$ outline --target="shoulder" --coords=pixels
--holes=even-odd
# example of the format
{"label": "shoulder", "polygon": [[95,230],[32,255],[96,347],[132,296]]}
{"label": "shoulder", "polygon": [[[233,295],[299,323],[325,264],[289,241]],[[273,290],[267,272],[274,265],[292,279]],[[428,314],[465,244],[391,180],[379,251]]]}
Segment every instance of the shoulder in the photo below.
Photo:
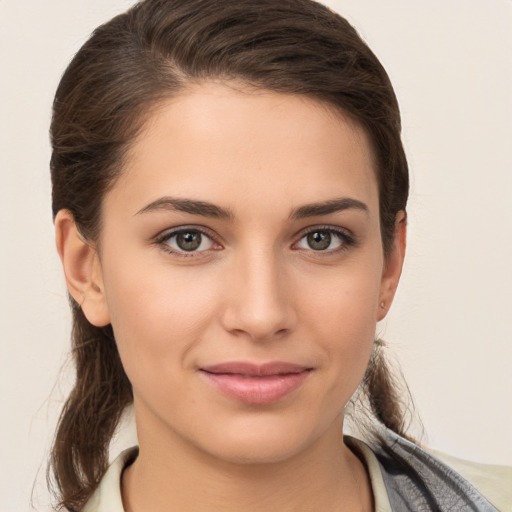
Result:
{"label": "shoulder", "polygon": [[400,508],[400,504],[414,507],[415,510],[501,512],[512,512],[512,472],[511,468],[473,463],[469,462],[425,449],[386,429],[379,437],[379,443],[373,443],[372,448],[380,464],[384,481],[391,503],[397,505],[396,510],[408,510]]}
{"label": "shoulder", "polygon": [[96,490],[80,512],[124,512],[121,494],[121,478],[123,470],[134,461],[138,454],[138,447],[136,446],[123,451],[114,461],[109,467]]}
{"label": "shoulder", "polygon": [[427,450],[448,466],[453,469],[469,482],[485,496],[499,511],[512,511],[512,467],[506,466],[485,464],[472,462],[461,459],[433,450]]}

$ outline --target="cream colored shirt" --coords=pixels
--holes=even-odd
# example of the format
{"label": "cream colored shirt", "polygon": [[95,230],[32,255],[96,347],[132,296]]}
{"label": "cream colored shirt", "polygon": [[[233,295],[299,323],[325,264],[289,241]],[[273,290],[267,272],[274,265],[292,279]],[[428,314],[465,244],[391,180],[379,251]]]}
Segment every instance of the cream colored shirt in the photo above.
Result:
{"label": "cream colored shirt", "polygon": [[[436,457],[456,471],[475,487],[501,512],[512,512],[512,467],[489,465],[472,463],[436,452],[432,452]],[[124,512],[120,486],[123,469],[132,462],[138,450],[134,447],[121,453],[108,469],[99,486],[81,512]],[[354,438],[350,438],[347,443],[354,452],[364,461],[370,478],[375,504],[375,512],[393,512],[390,503],[377,458],[368,446]]]}

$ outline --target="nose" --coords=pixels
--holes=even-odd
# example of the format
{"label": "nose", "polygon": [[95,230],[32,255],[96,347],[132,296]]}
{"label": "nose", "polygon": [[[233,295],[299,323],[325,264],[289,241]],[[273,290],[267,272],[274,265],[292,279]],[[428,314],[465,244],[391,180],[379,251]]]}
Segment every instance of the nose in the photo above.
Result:
{"label": "nose", "polygon": [[282,337],[294,329],[297,321],[297,316],[293,304],[293,296],[290,279],[288,279],[286,270],[277,260],[272,250],[238,257],[232,268],[227,284],[225,305],[222,317],[223,327],[228,331],[239,336],[246,336],[255,341],[265,341]]}

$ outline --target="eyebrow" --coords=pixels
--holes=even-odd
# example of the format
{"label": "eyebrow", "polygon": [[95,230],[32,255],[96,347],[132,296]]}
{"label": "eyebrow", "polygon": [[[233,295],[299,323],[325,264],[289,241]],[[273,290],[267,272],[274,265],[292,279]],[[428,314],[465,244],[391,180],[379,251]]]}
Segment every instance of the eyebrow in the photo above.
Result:
{"label": "eyebrow", "polygon": [[369,210],[368,206],[364,203],[356,199],[343,197],[322,202],[307,204],[293,210],[290,215],[290,220],[296,220],[311,217],[325,215],[350,209],[354,209],[362,211],[368,214]]}
{"label": "eyebrow", "polygon": [[175,211],[215,218],[234,220],[235,216],[231,210],[223,208],[208,202],[190,199],[175,198],[169,197],[162,197],[150,203],[137,212],[137,215],[160,210]]}
{"label": "eyebrow", "polygon": [[[212,203],[204,201],[190,199],[167,197],[167,196],[158,199],[150,203],[137,212],[137,215],[160,210],[174,211],[178,211],[196,215],[233,221],[235,217],[234,213],[229,209],[220,207]],[[297,220],[317,216],[326,215],[350,209],[355,209],[368,213],[369,210],[366,204],[356,199],[343,197],[316,203],[307,204],[293,209],[289,216],[289,220]]]}

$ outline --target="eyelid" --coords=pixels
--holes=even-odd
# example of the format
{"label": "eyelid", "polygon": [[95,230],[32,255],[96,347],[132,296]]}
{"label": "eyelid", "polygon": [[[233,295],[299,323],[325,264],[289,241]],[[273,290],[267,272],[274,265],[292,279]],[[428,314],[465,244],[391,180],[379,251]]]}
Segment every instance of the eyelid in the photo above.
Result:
{"label": "eyelid", "polygon": [[302,231],[298,235],[298,240],[292,245],[295,245],[308,235],[317,231],[324,231],[332,233],[338,236],[342,239],[342,244],[339,248],[321,251],[323,250],[316,251],[313,249],[296,249],[298,250],[302,250],[320,254],[332,254],[341,251],[346,250],[348,247],[356,245],[357,241],[352,231],[348,229],[337,226],[327,225],[317,225],[315,226],[311,226]]}
{"label": "eyelid", "polygon": [[186,251],[180,250],[170,247],[166,242],[175,236],[183,232],[194,231],[198,232],[210,239],[215,244],[222,245],[219,241],[217,235],[213,234],[211,230],[203,226],[193,225],[186,225],[182,226],[178,226],[174,228],[169,228],[162,231],[153,238],[153,243],[161,247],[166,252],[182,257],[197,257],[206,253],[212,249],[207,249],[200,251]]}
{"label": "eyelid", "polygon": [[338,233],[348,237],[354,237],[353,232],[349,229],[344,227],[326,224],[320,224],[316,225],[310,226],[304,228],[295,235],[302,237],[312,232],[319,231],[328,231]]}
{"label": "eyelid", "polygon": [[[207,237],[215,244],[222,246],[222,244],[219,240],[219,236],[207,227],[199,225],[184,225],[172,228],[168,228],[162,231],[153,238],[153,243],[162,247],[162,250],[177,256],[186,257],[196,257],[205,256],[211,249],[207,249],[200,251],[192,251],[188,252],[172,248],[164,242],[180,233],[188,231],[196,231]],[[341,238],[342,242],[341,246],[335,249],[319,250],[299,248],[294,250],[306,251],[319,254],[333,254],[347,249],[357,244],[357,240],[351,230],[339,226],[325,225],[310,226],[297,233],[293,238],[297,240],[291,245],[293,246],[300,242],[307,235],[316,231],[324,231],[332,233]]]}

